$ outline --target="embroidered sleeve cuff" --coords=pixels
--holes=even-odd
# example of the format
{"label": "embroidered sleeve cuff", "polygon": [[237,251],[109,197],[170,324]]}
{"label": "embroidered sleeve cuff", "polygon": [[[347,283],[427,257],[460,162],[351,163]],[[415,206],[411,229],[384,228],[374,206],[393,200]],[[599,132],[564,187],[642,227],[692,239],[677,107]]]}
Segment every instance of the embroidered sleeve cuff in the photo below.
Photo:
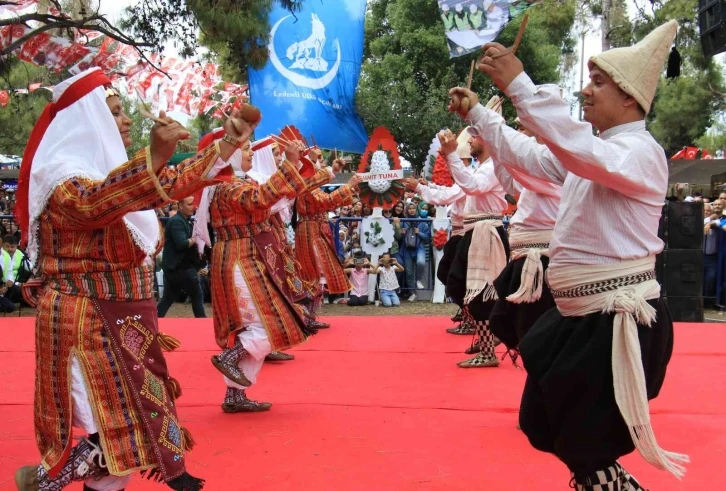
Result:
{"label": "embroidered sleeve cuff", "polygon": [[288,184],[295,192],[296,195],[306,189],[306,184],[304,178],[299,174],[298,169],[296,165],[291,163],[289,160],[285,160],[280,166],[279,170],[282,172],[286,179]]}
{"label": "embroidered sleeve cuff", "polygon": [[146,147],[143,151],[145,151],[146,162],[146,166],[148,174],[156,189],[160,197],[161,201],[165,203],[171,201],[171,199],[166,192],[163,187],[159,179],[159,176],[154,172],[152,162],[150,147]]}
{"label": "embroidered sleeve cuff", "polygon": [[230,164],[222,159],[220,155],[221,154],[220,141],[215,141],[213,145],[214,151],[217,155],[217,156],[213,163],[205,172],[203,176],[203,180],[213,180],[217,181],[221,180],[226,181],[230,179],[235,175]]}
{"label": "embroidered sleeve cuff", "polygon": [[528,99],[534,95],[536,91],[536,87],[528,75],[524,71],[515,78],[505,90],[505,94],[510,97],[515,104]]}
{"label": "embroidered sleeve cuff", "polygon": [[344,206],[344,204],[349,204],[354,196],[354,190],[350,185],[346,184],[340,188],[341,190],[342,197],[341,201],[338,206]]}

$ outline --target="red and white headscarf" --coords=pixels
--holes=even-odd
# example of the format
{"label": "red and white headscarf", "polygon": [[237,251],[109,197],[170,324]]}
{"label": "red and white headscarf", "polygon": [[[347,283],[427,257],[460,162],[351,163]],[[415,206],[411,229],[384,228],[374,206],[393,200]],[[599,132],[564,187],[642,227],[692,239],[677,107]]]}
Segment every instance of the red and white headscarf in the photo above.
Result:
{"label": "red and white headscarf", "polygon": [[[116,123],[106,103],[107,96],[105,86],[110,85],[110,81],[99,68],[92,68],[57,85],[53,91],[53,102],[47,105],[32,132],[24,154],[19,180],[16,211],[23,236],[23,245],[27,245],[27,252],[32,262],[36,263],[39,250],[38,221],[51,195],[59,185],[71,178],[85,178],[93,180],[104,180],[111,172],[129,159]],[[149,255],[154,254],[160,239],[160,228],[155,212],[149,210],[128,213],[124,217],[124,221],[138,247]]]}
{"label": "red and white headscarf", "polygon": [[[209,213],[209,208],[213,198],[216,186],[207,186],[195,198],[195,203],[197,206],[192,236],[195,240],[200,256],[204,253],[205,246],[211,247],[211,238],[209,232],[208,225],[210,220]],[[209,146],[222,139],[225,133],[224,128],[219,128],[208,133],[200,139],[197,152],[202,152]],[[233,154],[228,161],[237,176],[241,173],[241,162],[242,154],[241,149],[237,149]]]}

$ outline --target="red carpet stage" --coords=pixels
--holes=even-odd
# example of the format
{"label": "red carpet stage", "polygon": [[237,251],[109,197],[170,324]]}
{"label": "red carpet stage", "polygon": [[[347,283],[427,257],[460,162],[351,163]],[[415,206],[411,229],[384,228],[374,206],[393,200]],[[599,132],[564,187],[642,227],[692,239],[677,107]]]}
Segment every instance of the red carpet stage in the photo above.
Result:
{"label": "red carpet stage", "polygon": [[[180,416],[198,442],[188,459],[190,473],[207,479],[207,490],[444,490],[544,491],[568,489],[569,472],[555,458],[532,450],[523,434],[516,429],[518,404],[525,375],[506,361],[497,369],[461,369],[456,366],[471,338],[444,333],[451,321],[437,317],[327,317],[333,326],[294,351],[296,361],[265,365],[258,386],[250,390],[251,397],[275,403],[270,413],[224,415],[219,407],[224,393],[223,381],[208,360],[214,352],[211,319],[162,319],[162,329],[182,339],[183,348],[168,356],[171,372],[181,383],[185,392],[180,401]],[[726,325],[681,325],[677,327],[675,352],[661,397],[651,405],[656,433],[663,448],[689,454],[693,462],[683,483],[643,462],[635,453],[622,462],[646,487],[654,491],[720,489],[726,481]],[[14,490],[13,470],[38,460],[32,427],[34,353],[33,319],[0,317],[0,490]],[[130,490],[161,490],[165,487],[136,479]]]}

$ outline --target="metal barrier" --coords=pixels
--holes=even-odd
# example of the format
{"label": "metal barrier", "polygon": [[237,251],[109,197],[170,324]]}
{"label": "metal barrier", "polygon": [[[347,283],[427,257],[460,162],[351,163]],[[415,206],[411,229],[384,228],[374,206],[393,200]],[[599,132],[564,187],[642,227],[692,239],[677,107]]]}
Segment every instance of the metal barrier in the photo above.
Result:
{"label": "metal barrier", "polygon": [[[393,255],[404,268],[404,272],[399,275],[399,283],[402,292],[411,293],[417,291],[433,291],[435,270],[433,238],[433,218],[400,218],[402,234],[397,240],[399,248],[398,252]],[[419,224],[426,224],[428,229],[428,237],[421,240],[422,249],[420,254],[417,250],[406,249],[402,242],[404,237],[406,224],[414,225]],[[330,222],[338,255],[342,259],[341,254],[345,252],[340,241],[339,234],[341,224],[347,224],[347,229],[356,228],[363,218],[359,217],[333,217]],[[423,266],[422,271],[417,256],[423,254]],[[416,282],[421,282],[424,288],[419,288]],[[388,217],[389,222],[394,221]],[[352,225],[355,221],[356,225]]]}

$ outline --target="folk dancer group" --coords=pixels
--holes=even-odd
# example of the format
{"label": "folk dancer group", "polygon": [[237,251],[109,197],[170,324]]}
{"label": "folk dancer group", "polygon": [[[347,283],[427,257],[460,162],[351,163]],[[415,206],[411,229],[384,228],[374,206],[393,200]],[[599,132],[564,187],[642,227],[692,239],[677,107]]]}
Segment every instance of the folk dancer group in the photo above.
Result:
{"label": "folk dancer group", "polygon": [[[226,377],[227,391],[221,408],[226,412],[267,410],[271,405],[248,400],[244,390],[255,381],[263,360],[272,352],[299,344],[321,324],[315,320],[313,299],[320,296],[319,285],[301,278],[301,268],[270,210],[278,200],[306,193],[317,197],[318,210],[350,201],[357,178],[339,192],[334,202],[326,202],[314,191],[333,177],[333,170],[322,167],[314,151],[307,171],[300,164],[304,147],[299,141],[289,142],[275,174],[262,184],[244,174],[251,170],[250,137],[254,129],[235,109],[221,131],[192,158],[173,168],[165,166],[180,140],[189,138],[188,130],[162,113],[151,131],[151,144],[128,161],[125,148],[131,144],[129,118],[124,114],[118,94],[102,71],[92,68],[55,87],[53,99],[35,126],[24,156],[18,193],[18,215],[28,252],[39,266],[35,278],[24,286],[24,297],[37,306],[35,428],[42,464],[22,467],[16,474],[16,486],[22,490],[56,490],[81,480],[86,490],[123,490],[136,470],[177,490],[192,491],[204,488],[204,481],[186,472],[184,455],[194,444],[191,434],[180,425],[174,400],[182,394],[180,384],[169,375],[163,353],[178,348],[178,340],[159,332],[153,297],[154,256],[163,247],[159,223],[153,209],[202,192],[202,214],[216,234],[211,268],[215,337],[223,350],[213,362]],[[326,254],[313,231],[304,236],[322,258]],[[73,447],[74,427],[88,434]],[[326,267],[319,272],[332,279],[342,274]],[[199,243],[204,243],[206,226],[194,231]],[[317,230],[327,245],[324,227]],[[346,283],[336,287],[345,292]]]}
{"label": "folk dancer group", "polygon": [[[324,212],[349,202],[358,179],[330,196],[318,190],[335,172],[319,165],[320,155],[297,141],[284,141],[284,160],[278,146],[275,173],[264,178],[255,177],[250,136],[255,128],[234,109],[222,129],[204,142],[198,154],[173,169],[165,166],[178,141],[190,137],[186,129],[162,113],[151,131],[151,145],[127,161],[130,123],[108,78],[96,68],[61,83],[33,131],[24,156],[18,193],[18,216],[37,275],[23,288],[27,300],[37,304],[35,431],[42,464],[18,469],[15,482],[20,490],[56,490],[80,480],[88,490],[123,490],[136,470],[177,490],[201,490],[205,481],[186,472],[184,454],[194,445],[190,433],[179,424],[175,401],[182,389],[168,372],[162,351],[176,348],[179,342],[159,332],[153,297],[153,255],[162,248],[160,226],[152,208],[201,192],[195,236],[200,247],[213,246],[211,271],[215,338],[221,350],[211,361],[225,377],[224,412],[265,411],[271,404],[251,401],[244,392],[256,379],[266,356],[301,343],[320,326],[314,316],[323,282],[337,294],[351,287],[334,259],[330,229],[322,225]],[[573,120],[556,86],[534,86],[516,56],[497,43],[489,43],[478,65],[514,103],[520,120],[520,133],[505,125],[494,100],[484,107],[469,89],[452,88],[452,96],[469,98],[470,111],[451,106],[472,125],[467,131],[471,156],[480,161],[475,171],[462,158],[461,142],[447,130],[438,136],[456,185],[447,191],[423,184],[414,185],[429,203],[451,204],[454,232],[438,275],[478,336],[463,367],[495,367],[494,335],[521,354],[527,376],[520,411],[520,426],[535,448],[555,454],[572,471],[572,485],[580,491],[643,489],[616,460],[636,448],[648,462],[681,477],[688,457],[660,449],[650,423],[648,400],[658,396],[672,351],[674,329],[654,275],[654,258],[663,246],[656,232],[667,185],[667,166],[663,152],[644,125],[677,24],[672,20],[632,47],[615,49],[590,58],[590,83],[583,91],[586,123]],[[289,246],[278,206],[295,201],[299,233],[295,251]],[[519,206],[508,237],[501,226],[505,192],[520,192]],[[89,435],[72,446],[74,427]]]}
{"label": "folk dancer group", "polygon": [[[464,88],[451,88],[452,101],[468,97],[470,110],[450,106],[472,124],[469,133],[484,144],[492,156],[497,177],[510,193],[517,182],[523,189],[509,238],[513,258],[493,284],[497,298],[487,325],[509,348],[517,347],[527,372],[519,419],[522,430],[536,449],[555,454],[572,472],[571,486],[580,491],[621,490],[636,491],[644,488],[617,461],[636,448],[646,461],[681,478],[689,457],[662,449],[656,440],[650,420],[648,401],[658,396],[673,349],[673,326],[654,273],[655,257],[664,247],[656,232],[668,184],[668,169],[664,152],[644,126],[662,69],[678,29],[675,20],[658,27],[635,46],[607,51],[589,59],[590,83],[582,92],[585,123],[571,119],[569,106],[555,86],[535,86],[511,51],[496,42],[487,44],[477,66],[512,100],[520,120],[521,133],[506,126],[500,114],[479,104],[476,94]],[[456,181],[456,138],[448,131],[439,135]],[[466,269],[467,296],[479,292],[468,278],[472,267]],[[452,268],[446,287],[457,294]],[[467,243],[461,238],[455,258]],[[481,286],[484,275],[473,271]],[[488,268],[499,268],[493,260]]]}

